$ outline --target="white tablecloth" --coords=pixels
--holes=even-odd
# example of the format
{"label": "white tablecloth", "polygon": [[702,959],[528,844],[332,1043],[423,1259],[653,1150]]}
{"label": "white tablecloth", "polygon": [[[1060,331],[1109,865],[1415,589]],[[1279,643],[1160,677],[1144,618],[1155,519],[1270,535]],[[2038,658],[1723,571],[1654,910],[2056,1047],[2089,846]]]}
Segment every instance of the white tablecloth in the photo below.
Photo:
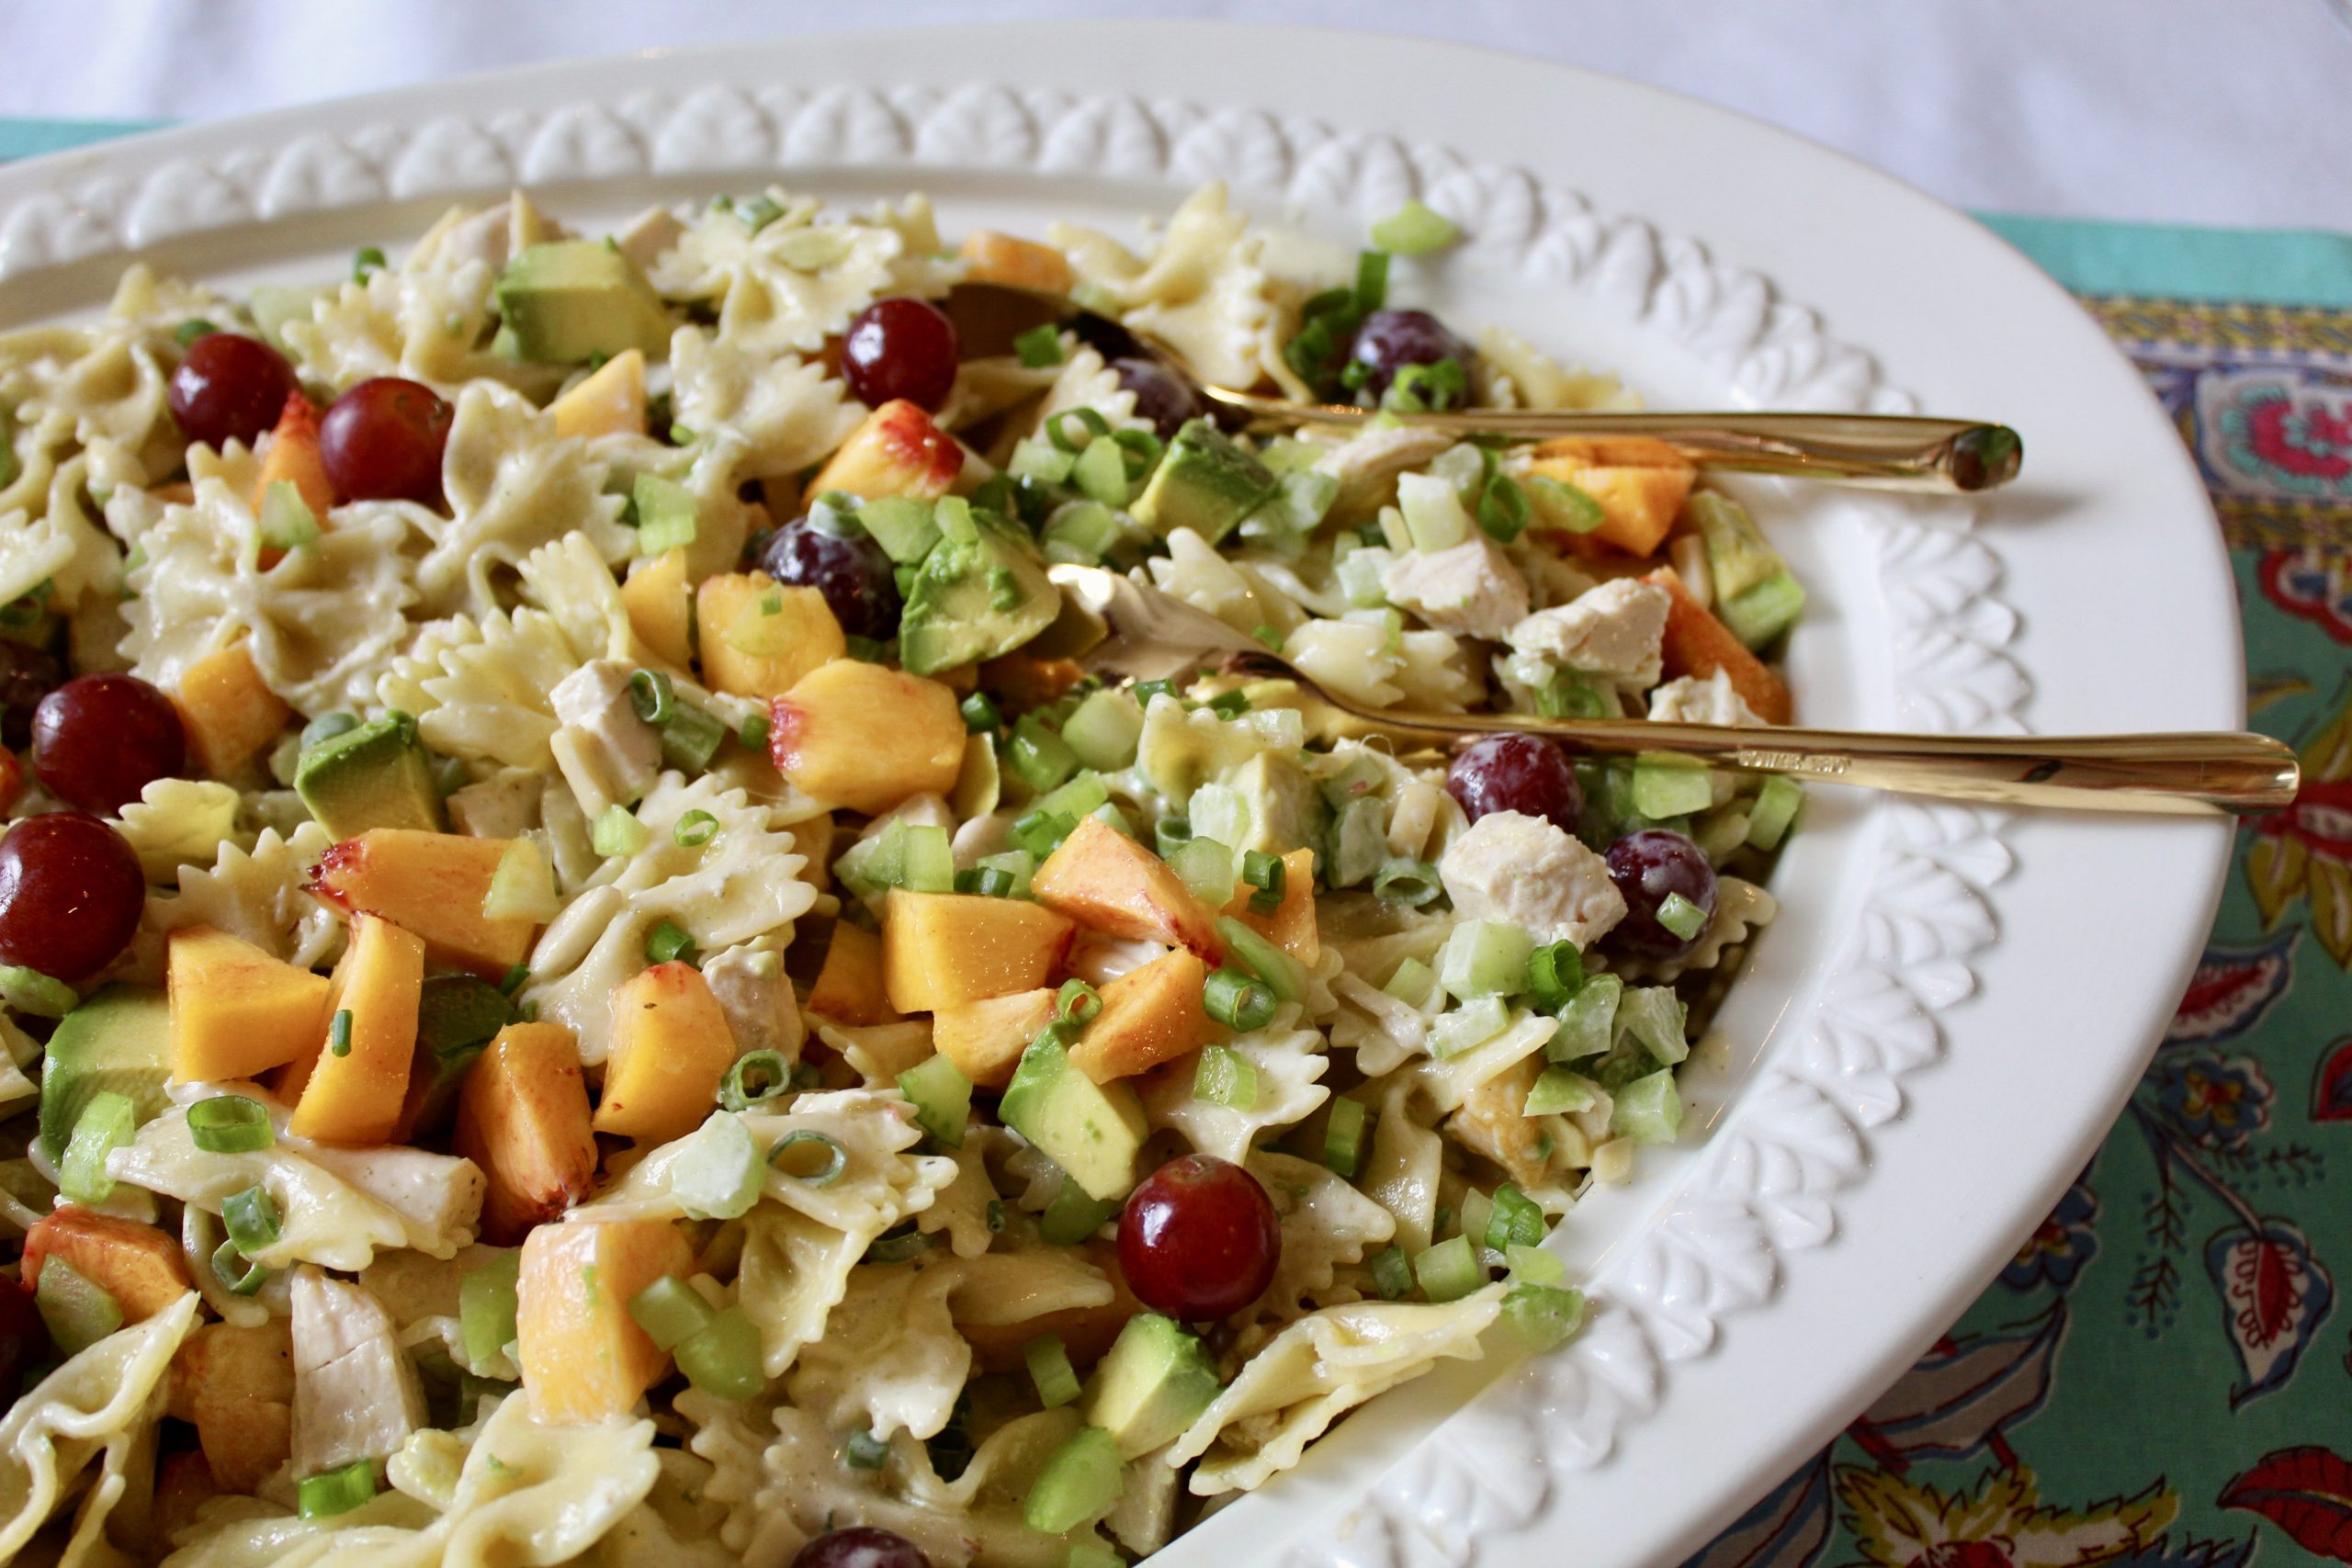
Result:
{"label": "white tablecloth", "polygon": [[2352,230],[2352,0],[1203,0],[1164,5],[1036,0],[17,0],[0,9],[0,114],[48,118],[204,118],[554,58],[816,30],[1034,17],[1186,15],[1379,28],[1451,38],[1613,71],[1756,114],[1837,146],[1963,206],[2056,216]]}

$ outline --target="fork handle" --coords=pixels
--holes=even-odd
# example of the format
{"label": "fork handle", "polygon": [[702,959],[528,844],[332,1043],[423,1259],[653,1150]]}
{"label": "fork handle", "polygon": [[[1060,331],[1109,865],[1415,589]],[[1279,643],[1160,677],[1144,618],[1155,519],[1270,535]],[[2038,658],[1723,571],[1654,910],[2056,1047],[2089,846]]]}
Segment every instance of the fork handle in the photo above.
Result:
{"label": "fork handle", "polygon": [[[1995,488],[2014,479],[2021,464],[2022,440],[2010,427],[1983,422],[1923,416],[1734,411],[1650,412],[1477,410],[1393,415],[1405,424],[1459,435],[1489,434],[1524,442],[1561,436],[1646,436],[1664,441],[1699,467],[1865,484],[1880,488],[1941,492],[1973,492]],[[1204,395],[1270,423],[1356,425],[1374,417],[1377,411],[1334,405],[1306,404],[1204,386]]]}
{"label": "fork handle", "polygon": [[1413,716],[1363,709],[1330,699],[1349,715],[1351,734],[1385,736],[1400,747],[1449,747],[1476,733],[1510,730],[1555,736],[1573,751],[1611,756],[1669,753],[1727,771],[1770,773],[1897,793],[2004,805],[2177,815],[2254,814],[2290,805],[2300,783],[2294,750],[2274,739],[2252,733],[2200,732],[2080,737],[1904,735],[1798,728],[1739,728],[1643,720],[1545,720],[1524,715]]}

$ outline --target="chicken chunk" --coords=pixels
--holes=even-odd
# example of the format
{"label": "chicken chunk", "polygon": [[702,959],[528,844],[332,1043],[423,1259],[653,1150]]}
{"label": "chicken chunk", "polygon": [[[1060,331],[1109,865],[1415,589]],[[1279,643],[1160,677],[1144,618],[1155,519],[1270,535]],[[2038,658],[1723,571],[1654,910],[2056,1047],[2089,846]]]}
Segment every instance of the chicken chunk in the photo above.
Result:
{"label": "chicken chunk", "polygon": [[553,687],[548,695],[560,727],[551,744],[559,766],[583,810],[593,818],[612,805],[630,803],[641,797],[656,778],[661,765],[661,732],[638,715],[628,687],[632,669],[617,660],[599,660],[582,666]]}
{"label": "chicken chunk", "polygon": [[772,1049],[789,1061],[797,1061],[807,1033],[791,982],[784,972],[779,954],[739,947],[722,953],[702,964],[705,978],[726,1020],[740,1055]]}
{"label": "chicken chunk", "polygon": [[294,1391],[292,1457],[295,1474],[309,1475],[366,1459],[387,1459],[425,1421],[424,1402],[417,1375],[400,1348],[392,1317],[368,1290],[303,1266],[290,1282]]}
{"label": "chicken chunk", "polygon": [[1393,497],[1393,482],[1399,473],[1422,467],[1453,444],[1453,438],[1444,433],[1409,426],[1365,431],[1329,452],[1315,464],[1316,471],[1336,478],[1340,486],[1332,506],[1333,514],[1345,517],[1367,513]]}
{"label": "chicken chunk", "polygon": [[1703,679],[1686,675],[1659,686],[1650,694],[1648,716],[1651,720],[1737,727],[1763,726],[1767,721],[1756,713],[1734,688],[1727,671],[1721,670]]}
{"label": "chicken chunk", "polygon": [[1548,820],[1505,810],[1482,817],[1450,844],[1439,862],[1440,875],[1458,914],[1464,919],[1501,920],[1521,926],[1540,944],[1566,940],[1586,948],[1623,920],[1627,908],[1601,857]]}
{"label": "chicken chunk", "polygon": [[1391,562],[1382,572],[1382,590],[1394,604],[1411,609],[1432,629],[1498,639],[1529,616],[1530,595],[1526,581],[1499,545],[1483,534],[1476,534],[1463,543],[1433,553],[1408,552]]}
{"label": "chicken chunk", "polygon": [[1604,677],[1623,687],[1643,690],[1657,682],[1662,672],[1662,643],[1671,598],[1664,588],[1630,577],[1603,582],[1570,603],[1530,615],[1510,628],[1506,639],[1514,649],[1542,655],[1561,667]]}

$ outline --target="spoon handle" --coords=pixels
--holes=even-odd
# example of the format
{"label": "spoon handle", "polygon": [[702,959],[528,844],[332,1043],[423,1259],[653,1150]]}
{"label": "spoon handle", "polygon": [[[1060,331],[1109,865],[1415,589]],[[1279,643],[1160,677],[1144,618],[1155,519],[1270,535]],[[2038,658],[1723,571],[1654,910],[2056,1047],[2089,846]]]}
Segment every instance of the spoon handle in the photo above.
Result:
{"label": "spoon handle", "polygon": [[1326,694],[1324,699],[1349,716],[1345,729],[1355,736],[1379,735],[1402,747],[1447,746],[1479,733],[1510,730],[1552,735],[1577,752],[1621,756],[1665,752],[1719,769],[1770,773],[1897,793],[2007,805],[2176,815],[2254,814],[2290,805],[2300,782],[2296,753],[2278,740],[2250,733],[2203,732],[2077,737],[1909,735],[1784,728],[1737,728],[1641,720],[1545,720],[1523,714],[1417,716],[1363,709]]}
{"label": "spoon handle", "polygon": [[[1923,416],[1733,411],[1651,412],[1473,410],[1454,412],[1395,414],[1403,423],[1461,435],[1489,434],[1523,442],[1565,436],[1645,436],[1663,441],[1700,467],[1936,492],[1971,492],[1992,489],[2015,479],[2021,462],[2022,440],[2010,427],[1983,422]],[[1204,386],[1204,396],[1269,423],[1355,425],[1374,417],[1376,411],[1333,405],[1307,404]]]}

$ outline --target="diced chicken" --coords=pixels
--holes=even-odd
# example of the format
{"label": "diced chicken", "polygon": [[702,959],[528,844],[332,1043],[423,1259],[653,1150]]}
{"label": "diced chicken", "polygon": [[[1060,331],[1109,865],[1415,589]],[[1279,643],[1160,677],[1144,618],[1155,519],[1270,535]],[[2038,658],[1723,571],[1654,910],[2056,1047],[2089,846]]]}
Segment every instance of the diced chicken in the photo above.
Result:
{"label": "diced chicken", "polygon": [[1624,688],[1646,688],[1657,682],[1661,673],[1661,648],[1671,597],[1661,587],[1635,579],[1618,579],[1600,584],[1566,604],[1532,614],[1509,629],[1506,639],[1515,649],[1542,655],[1561,667],[1606,677]]}
{"label": "diced chicken", "polygon": [[1527,582],[1498,544],[1480,532],[1461,544],[1433,553],[1408,552],[1391,562],[1382,572],[1382,590],[1392,602],[1415,611],[1430,627],[1452,633],[1498,639],[1529,617],[1530,596]]}
{"label": "diced chicken", "polygon": [[642,269],[650,269],[661,254],[676,245],[684,231],[684,224],[668,209],[657,206],[648,209],[614,235],[614,242],[620,253]]}
{"label": "diced chicken", "polygon": [[1394,481],[1399,473],[1423,466],[1453,445],[1452,437],[1442,433],[1417,427],[1404,426],[1369,431],[1353,437],[1323,457],[1315,464],[1316,470],[1337,479],[1340,487],[1331,510],[1342,517],[1368,512],[1389,499]]}
{"label": "diced chicken", "polygon": [[1685,675],[1657,687],[1650,694],[1648,716],[1651,720],[1725,726],[1761,726],[1767,723],[1747,703],[1734,687],[1727,671],[1720,669],[1705,679]]}
{"label": "diced chicken", "polygon": [[1440,875],[1458,914],[1464,919],[1501,920],[1521,926],[1540,944],[1566,940],[1585,948],[1614,927],[1626,914],[1626,907],[1601,857],[1548,820],[1505,810],[1482,817],[1451,842],[1439,862]]}
{"label": "diced chicken", "polygon": [[655,780],[661,764],[661,733],[638,715],[628,689],[631,667],[616,660],[599,660],[582,666],[550,690],[549,698],[560,728],[551,742],[558,765],[582,808],[592,818],[611,806],[638,800]]}
{"label": "diced chicken", "polygon": [[544,787],[544,776],[531,770],[509,767],[485,780],[452,791],[444,801],[454,830],[469,836],[492,839],[513,839],[539,825],[539,807]]}
{"label": "diced chicken", "polygon": [[704,962],[703,976],[726,1019],[739,1055],[772,1049],[789,1061],[797,1060],[807,1032],[793,988],[777,953],[734,947]]}
{"label": "diced chicken", "polygon": [[321,1143],[308,1145],[302,1152],[315,1164],[398,1213],[410,1225],[419,1246],[425,1235],[446,1238],[449,1246],[461,1246],[471,1239],[478,1224],[487,1180],[482,1171],[470,1160],[401,1145],[341,1145]]}
{"label": "diced chicken", "polygon": [[305,1476],[365,1459],[383,1459],[399,1450],[411,1433],[424,1425],[424,1401],[416,1373],[401,1350],[392,1318],[369,1291],[304,1265],[290,1283],[294,1371],[293,1472]]}

